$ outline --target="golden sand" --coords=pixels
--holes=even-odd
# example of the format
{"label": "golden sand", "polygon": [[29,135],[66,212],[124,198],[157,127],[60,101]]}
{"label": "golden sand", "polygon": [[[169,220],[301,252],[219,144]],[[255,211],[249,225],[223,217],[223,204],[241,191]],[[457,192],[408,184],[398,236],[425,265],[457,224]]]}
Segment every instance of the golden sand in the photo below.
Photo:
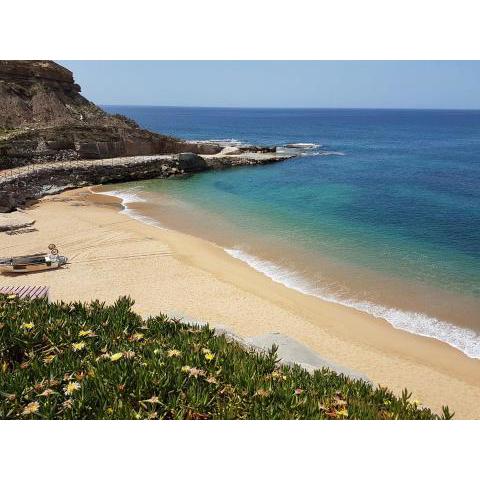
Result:
{"label": "golden sand", "polygon": [[51,300],[88,300],[96,298],[111,303],[122,294],[134,298],[136,310],[144,316],[161,312],[173,313],[231,327],[240,335],[249,336],[278,332],[294,338],[316,351],[324,358],[367,375],[374,383],[389,387],[398,394],[404,387],[413,392],[413,397],[438,413],[444,404],[457,413],[455,418],[480,418],[480,362],[441,342],[395,329],[386,322],[349,308],[299,293],[273,281],[242,262],[231,257],[213,243],[175,231],[148,225],[119,214],[120,208],[117,199],[83,190],[78,190],[45,199],[28,211],[38,231],[12,236],[0,233],[0,256],[4,256],[45,251],[47,244],[54,243],[72,262],[67,268],[21,276],[0,276],[0,286],[26,284],[49,285]]}

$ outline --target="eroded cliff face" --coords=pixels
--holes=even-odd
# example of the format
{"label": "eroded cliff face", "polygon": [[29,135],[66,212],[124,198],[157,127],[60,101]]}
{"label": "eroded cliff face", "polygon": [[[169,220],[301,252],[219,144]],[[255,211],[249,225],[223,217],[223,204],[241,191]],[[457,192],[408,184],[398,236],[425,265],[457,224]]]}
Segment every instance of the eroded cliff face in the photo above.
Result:
{"label": "eroded cliff face", "polygon": [[65,125],[70,123],[98,121],[104,116],[103,112],[80,94],[80,86],[74,83],[73,74],[67,69],[51,61],[0,61],[0,129],[15,129],[25,127],[33,127],[61,125]]}
{"label": "eroded cliff face", "polygon": [[120,115],[109,115],[80,94],[81,88],[74,81],[72,72],[52,61],[10,61],[0,60],[0,169],[12,168],[32,163],[39,163],[76,158],[108,158],[120,156],[174,153],[189,151],[208,154],[218,153],[221,149],[217,144],[191,144],[172,137],[158,134],[142,129],[132,120]]}

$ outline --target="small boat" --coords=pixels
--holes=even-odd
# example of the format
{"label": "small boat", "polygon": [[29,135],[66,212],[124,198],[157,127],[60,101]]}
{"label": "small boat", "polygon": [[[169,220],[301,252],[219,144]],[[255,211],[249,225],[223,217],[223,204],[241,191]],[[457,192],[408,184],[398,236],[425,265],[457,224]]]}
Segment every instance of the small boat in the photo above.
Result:
{"label": "small boat", "polygon": [[58,268],[64,265],[68,262],[68,258],[64,256],[59,255],[55,245],[49,245],[50,253],[40,253],[24,256],[20,256],[8,258],[0,258],[0,272],[5,273],[27,273]]}

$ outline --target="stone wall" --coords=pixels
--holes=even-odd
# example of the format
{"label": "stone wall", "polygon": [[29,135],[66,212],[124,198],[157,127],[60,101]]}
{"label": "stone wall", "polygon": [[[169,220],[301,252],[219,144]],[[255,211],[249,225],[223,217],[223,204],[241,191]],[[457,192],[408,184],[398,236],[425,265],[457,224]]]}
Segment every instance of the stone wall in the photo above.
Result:
{"label": "stone wall", "polygon": [[18,207],[24,207],[46,195],[57,193],[67,189],[90,185],[102,184],[159,178],[199,172],[212,169],[222,169],[241,166],[263,165],[288,159],[292,156],[283,157],[268,153],[254,153],[253,157],[246,154],[238,156],[201,156],[190,152],[171,155],[115,158],[111,160],[82,160],[59,163],[51,163],[38,166],[35,170],[27,168],[20,168],[13,171],[15,175],[11,177],[0,177],[0,212],[9,212],[14,210]]}
{"label": "stone wall", "polygon": [[180,173],[179,165],[173,160],[161,160],[157,161],[149,161],[132,165],[109,165],[103,164],[84,166],[70,166],[65,168],[41,169],[0,183],[0,212],[8,212],[20,207],[24,207],[45,195],[57,193],[67,189],[90,185],[135,180],[167,177],[171,175]]}

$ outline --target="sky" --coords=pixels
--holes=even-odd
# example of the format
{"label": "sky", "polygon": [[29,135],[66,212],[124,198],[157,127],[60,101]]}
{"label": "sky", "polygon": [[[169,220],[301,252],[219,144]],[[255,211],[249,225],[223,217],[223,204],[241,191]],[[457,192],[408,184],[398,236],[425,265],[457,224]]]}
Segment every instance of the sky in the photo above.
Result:
{"label": "sky", "polygon": [[328,108],[425,108],[480,109],[480,61],[59,61],[59,63],[73,71],[76,82],[81,85],[83,95],[90,100],[102,105],[202,106],[207,107]]}

